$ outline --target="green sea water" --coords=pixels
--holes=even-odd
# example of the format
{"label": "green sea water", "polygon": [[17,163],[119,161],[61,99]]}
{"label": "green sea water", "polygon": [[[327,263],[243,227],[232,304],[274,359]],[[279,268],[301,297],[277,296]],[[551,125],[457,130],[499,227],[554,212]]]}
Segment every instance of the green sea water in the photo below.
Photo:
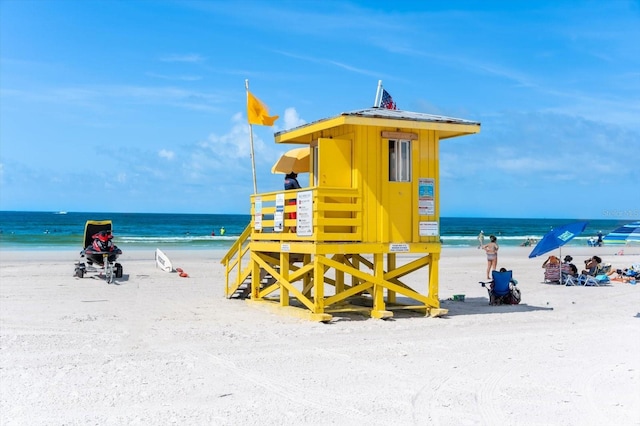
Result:
{"label": "green sea water", "polygon": [[[11,250],[44,250],[62,248],[82,248],[84,227],[87,220],[113,220],[114,241],[119,247],[146,248],[164,247],[174,249],[204,249],[227,250],[250,222],[250,215],[218,214],[170,214],[136,213],[27,212],[1,211],[0,216],[0,249]],[[442,217],[440,223],[440,233],[444,247],[472,247],[477,245],[477,236],[481,229],[487,237],[494,233],[502,246],[519,246],[528,238],[539,239],[552,228],[579,220],[560,219],[484,218],[454,218]],[[601,231],[605,234],[629,221],[608,219],[604,220],[591,220],[584,233],[571,241],[569,245],[586,246],[588,239]],[[225,233],[220,232],[224,227]]]}

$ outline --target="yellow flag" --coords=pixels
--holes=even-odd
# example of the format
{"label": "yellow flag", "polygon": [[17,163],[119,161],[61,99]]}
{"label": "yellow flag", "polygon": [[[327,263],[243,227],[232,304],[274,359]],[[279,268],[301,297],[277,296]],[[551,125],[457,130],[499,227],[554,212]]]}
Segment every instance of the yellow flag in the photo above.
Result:
{"label": "yellow flag", "polygon": [[267,107],[256,97],[247,91],[248,98],[247,99],[247,114],[249,123],[259,125],[272,126],[279,116],[268,116],[269,112]]}

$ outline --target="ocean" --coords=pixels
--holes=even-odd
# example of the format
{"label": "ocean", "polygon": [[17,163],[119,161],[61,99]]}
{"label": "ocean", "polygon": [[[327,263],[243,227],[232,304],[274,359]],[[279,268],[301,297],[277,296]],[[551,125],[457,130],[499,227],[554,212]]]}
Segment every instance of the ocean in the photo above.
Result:
{"label": "ocean", "polygon": [[[89,220],[113,220],[114,243],[122,249],[134,248],[206,249],[227,250],[250,222],[250,215],[220,214],[170,214],[134,213],[33,212],[0,211],[0,250],[46,250],[82,248],[85,222]],[[482,229],[487,243],[490,234],[497,235],[500,246],[519,246],[528,238],[539,239],[552,228],[579,220],[562,219],[482,218],[464,218],[442,217],[440,231],[443,247],[473,247],[477,245],[477,236]],[[590,220],[584,233],[568,243],[569,246],[588,246],[587,240],[601,231],[604,235],[630,220]],[[221,235],[222,227],[226,232]]]}

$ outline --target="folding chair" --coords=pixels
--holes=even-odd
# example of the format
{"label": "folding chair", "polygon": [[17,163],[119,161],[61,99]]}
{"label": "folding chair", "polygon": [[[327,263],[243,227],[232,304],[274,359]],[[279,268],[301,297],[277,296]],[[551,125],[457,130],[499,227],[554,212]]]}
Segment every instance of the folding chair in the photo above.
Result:
{"label": "folding chair", "polygon": [[489,296],[489,302],[491,305],[510,304],[517,304],[520,302],[521,294],[519,289],[515,287],[517,283],[513,278],[513,274],[511,270],[502,272],[493,270],[492,273],[492,280],[488,282],[480,282],[483,287],[487,288]]}

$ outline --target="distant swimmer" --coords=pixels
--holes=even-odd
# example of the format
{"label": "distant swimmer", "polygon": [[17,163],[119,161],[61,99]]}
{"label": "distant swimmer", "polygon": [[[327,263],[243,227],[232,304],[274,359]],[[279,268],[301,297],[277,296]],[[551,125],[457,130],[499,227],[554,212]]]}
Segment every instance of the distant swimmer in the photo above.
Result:
{"label": "distant swimmer", "polygon": [[224,227],[223,226],[220,230],[220,235],[222,236],[224,235],[226,231]]}
{"label": "distant swimmer", "polygon": [[211,233],[211,236],[215,236],[216,234],[215,235],[215,231],[214,229]]}

